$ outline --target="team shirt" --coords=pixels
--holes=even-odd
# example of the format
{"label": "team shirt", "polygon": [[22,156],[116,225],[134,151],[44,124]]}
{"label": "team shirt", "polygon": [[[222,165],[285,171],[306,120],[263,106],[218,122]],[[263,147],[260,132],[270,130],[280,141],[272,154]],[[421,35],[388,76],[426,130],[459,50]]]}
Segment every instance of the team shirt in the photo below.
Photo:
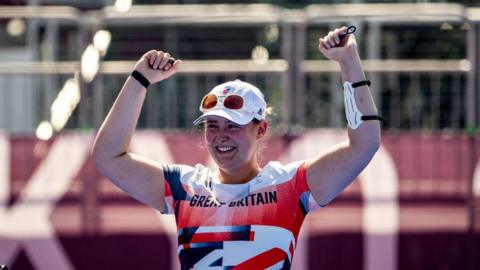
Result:
{"label": "team shirt", "polygon": [[307,184],[306,177],[307,163],[299,162],[283,165],[278,162],[269,162],[255,178],[244,184],[222,184],[219,180],[218,173],[202,165],[191,166],[181,165],[164,165],[166,207],[164,213],[175,214],[178,233],[178,253],[182,269],[289,269],[292,259],[301,225],[307,213],[320,207],[314,200]]}

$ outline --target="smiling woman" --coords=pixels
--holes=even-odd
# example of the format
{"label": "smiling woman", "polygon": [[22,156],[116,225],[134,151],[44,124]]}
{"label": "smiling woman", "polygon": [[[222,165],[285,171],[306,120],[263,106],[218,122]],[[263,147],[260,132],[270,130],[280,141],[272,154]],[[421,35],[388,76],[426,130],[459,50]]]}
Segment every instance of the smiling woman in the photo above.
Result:
{"label": "smiling woman", "polygon": [[99,170],[132,197],[166,214],[174,214],[177,222],[178,232],[178,252],[182,269],[220,267],[240,269],[290,269],[299,231],[307,213],[329,203],[358,175],[369,162],[379,147],[380,136],[378,119],[365,77],[353,35],[345,35],[348,28],[342,27],[331,32],[319,41],[319,49],[326,57],[339,63],[344,81],[344,88],[349,140],[311,159],[287,164],[271,161],[262,168],[257,159],[258,146],[267,133],[268,127],[266,102],[261,91],[251,84],[238,80],[226,82],[215,87],[203,98],[199,108],[202,114],[193,124],[204,126],[204,139],[209,153],[218,166],[218,171],[199,164],[194,167],[180,164],[160,164],[128,152],[129,146],[137,123],[148,86],[166,79],[177,72],[182,62],[161,51],[149,51],[138,61],[98,133],[93,148],[93,156]]}
{"label": "smiling woman", "polygon": [[208,94],[203,99],[200,108],[203,114],[193,122],[197,124],[203,123],[205,139],[209,152],[219,167],[219,176],[222,182],[226,184],[233,184],[246,183],[257,175],[260,170],[259,163],[257,157],[259,146],[267,132],[268,124],[266,117],[267,113],[266,103],[260,90],[254,86],[248,83],[238,80],[234,80],[217,86]]}
{"label": "smiling woman", "polygon": [[263,121],[258,124],[251,122],[243,126],[236,123],[223,117],[210,115],[206,117],[205,139],[209,152],[219,167],[221,181],[226,184],[245,183],[257,175],[260,170],[257,159],[256,150],[260,139],[265,136],[268,125],[266,121]]}

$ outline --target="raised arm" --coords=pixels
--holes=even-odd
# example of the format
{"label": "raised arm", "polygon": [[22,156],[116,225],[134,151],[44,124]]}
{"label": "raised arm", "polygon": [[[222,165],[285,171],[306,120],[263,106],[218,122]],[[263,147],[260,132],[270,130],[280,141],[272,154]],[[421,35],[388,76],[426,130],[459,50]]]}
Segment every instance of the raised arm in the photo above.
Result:
{"label": "raised arm", "polygon": [[[334,147],[325,153],[321,154],[309,161],[310,165],[307,174],[307,180],[313,196],[319,205],[326,205],[332,200],[347,186],[352,182],[371,160],[378,149],[380,145],[380,125],[378,120],[371,120],[369,121],[364,121],[357,127],[353,130],[349,124],[348,131],[349,140]],[[338,62],[341,68],[342,78],[343,82],[349,82],[354,83],[366,80],[365,75],[357,49],[356,39],[354,35],[348,35],[340,41],[339,36],[340,33],[345,33],[347,27],[342,27],[331,32],[323,38],[319,39],[319,50],[329,59]],[[367,85],[355,87],[353,92],[358,110],[364,115],[377,115],[377,111]]]}
{"label": "raised arm", "polygon": [[[92,150],[92,155],[99,171],[132,197],[160,211],[164,210],[164,178],[162,169],[160,164],[137,155],[128,152],[132,137],[137,124],[146,93],[146,89],[139,80],[129,76],[98,132]],[[134,70],[140,73],[151,83],[160,82],[176,73],[181,62],[177,60],[173,64],[168,62],[170,54],[153,50],[144,54],[136,64]]]}

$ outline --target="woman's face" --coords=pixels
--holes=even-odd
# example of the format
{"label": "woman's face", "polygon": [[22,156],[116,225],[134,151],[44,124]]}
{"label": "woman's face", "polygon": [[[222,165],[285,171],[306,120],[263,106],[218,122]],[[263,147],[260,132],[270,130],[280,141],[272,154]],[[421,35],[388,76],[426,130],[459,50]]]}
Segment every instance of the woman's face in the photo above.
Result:
{"label": "woman's face", "polygon": [[265,133],[267,125],[265,121],[262,121],[259,125],[251,122],[249,124],[242,126],[235,123],[224,118],[215,116],[210,116],[206,118],[205,129],[205,139],[209,152],[220,168],[226,171],[233,172],[245,168],[245,166],[257,166],[255,155],[258,139],[260,139]]}

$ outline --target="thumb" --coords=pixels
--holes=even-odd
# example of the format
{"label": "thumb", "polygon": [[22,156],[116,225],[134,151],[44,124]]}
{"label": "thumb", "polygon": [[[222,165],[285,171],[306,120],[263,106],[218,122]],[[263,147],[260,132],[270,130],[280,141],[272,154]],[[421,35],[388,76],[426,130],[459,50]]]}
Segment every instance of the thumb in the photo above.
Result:
{"label": "thumb", "polygon": [[172,64],[174,65],[169,66],[168,69],[164,69],[164,74],[165,78],[167,78],[173,75],[178,72],[179,68],[183,62],[182,60],[174,60],[176,61]]}

